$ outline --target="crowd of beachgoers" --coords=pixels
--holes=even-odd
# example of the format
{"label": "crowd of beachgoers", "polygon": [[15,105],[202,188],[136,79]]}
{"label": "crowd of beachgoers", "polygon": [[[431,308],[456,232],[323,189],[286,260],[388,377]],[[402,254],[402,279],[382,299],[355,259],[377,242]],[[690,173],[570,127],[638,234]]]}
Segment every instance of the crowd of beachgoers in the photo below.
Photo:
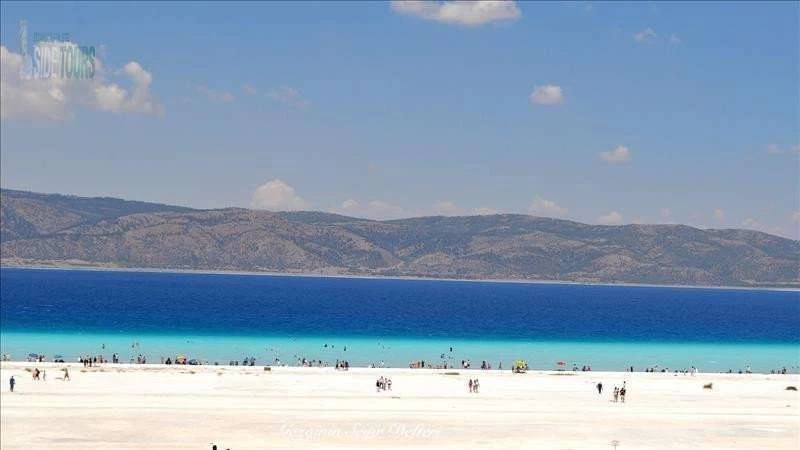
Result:
{"label": "crowd of beachgoers", "polygon": [[[160,364],[169,365],[220,365],[253,367],[258,362],[254,356],[247,356],[240,360],[230,360],[226,362],[210,361],[190,358],[181,354],[173,356],[161,356],[158,360]],[[295,355],[296,364],[287,364],[276,357],[264,365],[277,367],[294,365],[298,367],[333,367],[337,370],[348,370],[351,366],[350,360],[338,359],[331,362],[321,359],[311,359]],[[417,360],[409,362],[407,368],[418,369],[458,369],[473,370],[471,359],[464,359],[459,362],[451,358],[432,363],[425,360]],[[112,353],[110,360],[103,355],[80,355],[75,361],[87,367],[91,367],[101,364],[118,364],[123,362],[118,353]],[[637,371],[650,373],[665,373],[691,375],[698,373],[699,368],[692,366],[677,369],[655,365],[643,368]],[[62,363],[69,362],[61,355],[56,355],[51,359],[43,354],[31,353],[24,360],[28,362],[51,362]],[[762,373],[779,374],[800,373],[800,366],[789,365],[771,369]],[[519,361],[506,367],[515,372],[523,372],[530,370],[530,366],[524,361]],[[144,354],[131,355],[127,362],[131,364],[147,364],[151,362]],[[479,370],[504,370],[503,362],[499,361],[496,366],[485,360],[479,366]],[[563,361],[558,361],[552,368],[540,367],[536,370],[544,370],[567,371],[569,366]],[[744,367],[720,372],[727,373],[749,374],[754,372],[749,364]],[[572,364],[571,372],[588,372],[593,370],[591,365],[582,365]],[[384,360],[361,365],[368,368],[389,368]],[[633,365],[622,369],[627,372],[634,372],[638,370]],[[1,361],[13,361],[12,355],[4,354]]]}

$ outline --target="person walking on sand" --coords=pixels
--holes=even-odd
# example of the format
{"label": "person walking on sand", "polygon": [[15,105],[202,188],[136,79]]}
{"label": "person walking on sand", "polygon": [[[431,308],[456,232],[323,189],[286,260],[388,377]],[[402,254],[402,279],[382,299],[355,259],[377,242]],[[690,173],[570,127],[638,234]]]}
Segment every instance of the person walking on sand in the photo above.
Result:
{"label": "person walking on sand", "polygon": [[602,382],[598,382],[596,386],[598,391],[598,394],[602,395],[602,391],[603,387]]}
{"label": "person walking on sand", "polygon": [[11,376],[9,380],[10,390],[10,392],[14,392],[14,388],[16,383],[14,376]]}
{"label": "person walking on sand", "polygon": [[63,379],[65,381],[70,381],[70,377],[69,372],[67,367],[64,367],[63,370],[64,374]]}
{"label": "person walking on sand", "polygon": [[473,387],[473,381],[471,378],[468,383],[469,392],[471,393],[474,392]]}

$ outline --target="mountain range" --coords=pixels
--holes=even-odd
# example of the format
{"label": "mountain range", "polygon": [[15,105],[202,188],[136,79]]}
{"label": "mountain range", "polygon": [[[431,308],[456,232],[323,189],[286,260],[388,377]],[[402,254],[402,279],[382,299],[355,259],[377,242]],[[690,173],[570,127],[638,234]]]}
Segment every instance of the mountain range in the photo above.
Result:
{"label": "mountain range", "polygon": [[4,189],[0,191],[0,246],[3,266],[83,266],[244,271],[292,273],[487,279],[540,280],[577,282],[790,287],[800,287],[800,242],[756,231],[740,229],[700,229],[684,225],[590,225],[573,221],[516,214],[452,217],[439,216],[379,221],[319,212],[276,212],[235,208],[206,210],[110,198],[91,198]]}

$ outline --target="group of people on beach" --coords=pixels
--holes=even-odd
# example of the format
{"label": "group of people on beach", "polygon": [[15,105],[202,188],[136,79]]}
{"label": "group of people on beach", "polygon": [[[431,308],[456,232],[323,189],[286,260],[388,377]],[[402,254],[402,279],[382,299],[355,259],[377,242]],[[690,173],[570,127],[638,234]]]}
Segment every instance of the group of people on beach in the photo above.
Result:
{"label": "group of people on beach", "polygon": [[480,383],[478,379],[474,379],[470,379],[468,382],[468,388],[470,393],[479,393]]}
{"label": "group of people on beach", "polygon": [[[252,367],[255,366],[256,362],[256,358],[251,356],[252,357],[246,357],[242,360],[241,365],[244,366],[248,366]],[[230,360],[229,362],[229,366],[239,366],[240,364],[238,360]]]}
{"label": "group of people on beach", "polygon": [[350,366],[350,365],[349,361],[345,360],[342,361],[336,360],[335,369],[338,370],[345,370],[345,371],[349,370]]}
{"label": "group of people on beach", "polygon": [[623,384],[621,388],[616,386],[614,387],[613,394],[613,401],[616,402],[620,401],[625,404],[625,400],[627,391],[626,382],[623,381]]}
{"label": "group of people on beach", "polygon": [[100,356],[96,356],[92,357],[88,356],[83,356],[79,357],[79,362],[83,364],[84,367],[92,367],[100,363],[101,364],[107,362],[101,354]]}
{"label": "group of people on beach", "polygon": [[392,389],[392,382],[391,378],[386,378],[382,376],[376,380],[376,391],[379,392],[388,390],[391,391]]}
{"label": "group of people on beach", "polygon": [[45,356],[41,354],[30,354],[27,359],[28,362],[42,362],[46,360]]}
{"label": "group of people on beach", "polygon": [[[614,385],[613,392],[613,402],[618,402],[621,400],[622,403],[625,403],[625,397],[627,392],[627,388],[626,381],[623,381],[623,384],[621,388]],[[598,395],[602,395],[603,387],[602,381],[596,384],[596,388],[598,392]]]}

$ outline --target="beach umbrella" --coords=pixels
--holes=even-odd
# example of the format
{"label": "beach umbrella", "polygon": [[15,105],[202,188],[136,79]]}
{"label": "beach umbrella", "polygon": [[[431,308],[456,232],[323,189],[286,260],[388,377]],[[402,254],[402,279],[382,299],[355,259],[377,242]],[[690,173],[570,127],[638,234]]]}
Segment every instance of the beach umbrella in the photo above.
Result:
{"label": "beach umbrella", "polygon": [[38,358],[39,356],[38,354],[34,353],[30,353],[29,352],[28,357],[33,358]]}

